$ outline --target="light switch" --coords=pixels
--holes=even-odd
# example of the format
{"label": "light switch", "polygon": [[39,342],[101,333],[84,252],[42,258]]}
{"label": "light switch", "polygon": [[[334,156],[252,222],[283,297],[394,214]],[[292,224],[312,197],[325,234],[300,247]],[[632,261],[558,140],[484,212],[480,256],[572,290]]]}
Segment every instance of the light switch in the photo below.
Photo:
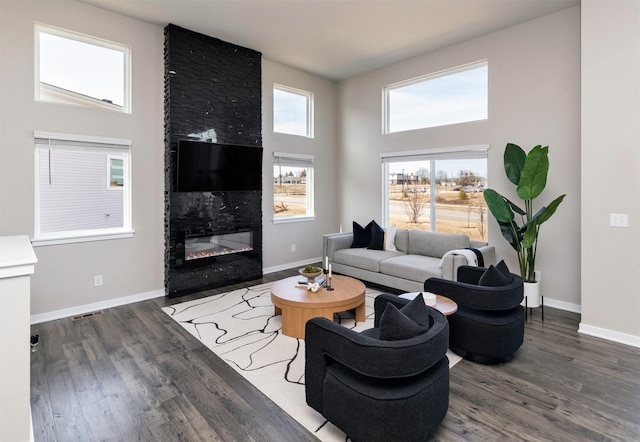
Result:
{"label": "light switch", "polygon": [[611,213],[610,216],[610,226],[615,227],[628,227],[628,214]]}

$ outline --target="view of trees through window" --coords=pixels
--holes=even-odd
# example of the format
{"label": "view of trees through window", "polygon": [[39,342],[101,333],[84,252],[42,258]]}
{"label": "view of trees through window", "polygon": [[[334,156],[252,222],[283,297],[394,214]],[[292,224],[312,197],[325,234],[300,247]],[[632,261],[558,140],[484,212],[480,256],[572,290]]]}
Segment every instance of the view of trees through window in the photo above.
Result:
{"label": "view of trees through window", "polygon": [[280,167],[274,167],[274,213],[276,217],[281,216],[298,216],[307,214],[307,170],[304,168]]}
{"label": "view of trees through window", "polygon": [[388,163],[388,193],[386,197],[388,219],[386,224],[408,229],[420,229],[448,233],[463,233],[475,240],[487,241],[487,208],[482,193],[487,186],[486,159],[465,159],[463,160],[434,160]]}
{"label": "view of trees through window", "polygon": [[310,155],[274,152],[273,176],[274,204],[274,220],[286,221],[288,219],[314,217],[313,188],[313,163],[314,157]]}

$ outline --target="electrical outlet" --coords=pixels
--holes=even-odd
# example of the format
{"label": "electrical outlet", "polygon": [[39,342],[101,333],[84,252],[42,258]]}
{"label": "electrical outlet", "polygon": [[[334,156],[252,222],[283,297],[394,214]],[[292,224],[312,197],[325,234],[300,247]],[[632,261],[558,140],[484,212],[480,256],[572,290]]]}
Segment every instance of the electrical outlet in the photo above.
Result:
{"label": "electrical outlet", "polygon": [[291,252],[295,252],[296,250],[296,246],[295,244],[291,244]]}
{"label": "electrical outlet", "polygon": [[95,275],[94,278],[94,287],[98,287],[103,285],[103,276],[101,275]]}
{"label": "electrical outlet", "polygon": [[610,226],[615,227],[628,227],[628,214],[611,213],[610,216]]}

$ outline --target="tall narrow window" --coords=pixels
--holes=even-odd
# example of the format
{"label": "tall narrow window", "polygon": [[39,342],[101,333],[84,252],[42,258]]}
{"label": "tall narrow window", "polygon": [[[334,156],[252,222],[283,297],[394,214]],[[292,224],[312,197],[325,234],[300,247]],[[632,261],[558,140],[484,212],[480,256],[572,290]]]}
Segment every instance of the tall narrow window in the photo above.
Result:
{"label": "tall narrow window", "polygon": [[488,63],[484,61],[386,86],[384,90],[385,104],[385,133],[389,133],[488,119]]}
{"label": "tall narrow window", "polygon": [[107,156],[108,165],[107,163],[108,170],[107,187],[110,189],[115,189],[120,188],[124,186],[124,157],[121,155],[111,155],[111,154]]}
{"label": "tall narrow window", "polygon": [[102,138],[40,132],[35,132],[36,197],[35,226],[34,244],[40,244],[96,239],[107,237],[126,237],[132,234],[131,212],[130,153],[131,142],[127,140]]}
{"label": "tall narrow window", "polygon": [[37,100],[126,112],[130,112],[130,49],[123,45],[80,34],[37,24],[35,28],[36,54],[36,72],[35,87]]}
{"label": "tall narrow window", "polygon": [[313,94],[309,92],[304,91],[279,85],[274,85],[273,92],[273,130],[276,132],[313,138]]}
{"label": "tall narrow window", "polygon": [[313,185],[313,156],[309,155],[274,152],[273,178],[274,200],[274,222],[282,222],[314,219]]}
{"label": "tall narrow window", "polygon": [[452,233],[463,233],[475,240],[487,241],[487,209],[482,193],[487,185],[487,145],[446,149],[382,154],[385,191],[384,193],[383,218],[385,225],[395,225],[402,228]]}

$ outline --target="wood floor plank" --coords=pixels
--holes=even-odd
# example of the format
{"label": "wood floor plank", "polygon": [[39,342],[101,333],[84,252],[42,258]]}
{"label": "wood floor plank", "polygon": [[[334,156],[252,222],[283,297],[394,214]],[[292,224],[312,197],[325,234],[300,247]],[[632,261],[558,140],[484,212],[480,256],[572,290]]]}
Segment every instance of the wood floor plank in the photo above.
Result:
{"label": "wood floor plank", "polygon": [[[106,310],[102,314],[76,321],[64,319],[36,325],[31,329],[40,334],[41,343],[32,357],[32,413],[36,441],[81,441],[104,440],[145,441],[204,440],[227,441],[314,441],[315,437],[161,310],[165,306],[276,280],[296,274],[296,268],[270,274],[258,280],[172,299],[159,298]],[[563,441],[588,440],[611,441],[640,441],[640,349],[577,333],[581,315],[545,307],[545,322],[541,321],[539,309],[535,309],[526,324],[525,341],[513,360],[505,364],[488,366],[462,361],[451,370],[449,410],[443,422],[431,439],[439,441]],[[398,291],[381,288],[392,294]]]}
{"label": "wood floor plank", "polygon": [[[95,374],[98,379],[105,398],[106,403],[118,429],[122,435],[126,435],[133,440],[132,435],[139,435],[150,434],[144,422],[136,411],[136,407],[127,386],[123,381],[114,365],[106,349],[102,344],[101,335],[98,334],[89,336],[83,339],[83,347],[84,347]],[[87,419],[91,419],[90,415]]]}
{"label": "wood floor plank", "polygon": [[56,440],[65,441],[84,441],[89,440],[87,429],[87,425],[84,419],[81,406],[76,393],[71,374],[68,367],[58,364],[56,369],[50,374],[50,382],[51,406],[55,430]]}
{"label": "wood floor plank", "polygon": [[41,352],[32,353],[31,374],[31,413],[33,420],[41,423],[37,428],[38,434],[34,436],[41,441],[56,441],[50,396],[49,387],[49,378],[47,375],[46,368]]}

